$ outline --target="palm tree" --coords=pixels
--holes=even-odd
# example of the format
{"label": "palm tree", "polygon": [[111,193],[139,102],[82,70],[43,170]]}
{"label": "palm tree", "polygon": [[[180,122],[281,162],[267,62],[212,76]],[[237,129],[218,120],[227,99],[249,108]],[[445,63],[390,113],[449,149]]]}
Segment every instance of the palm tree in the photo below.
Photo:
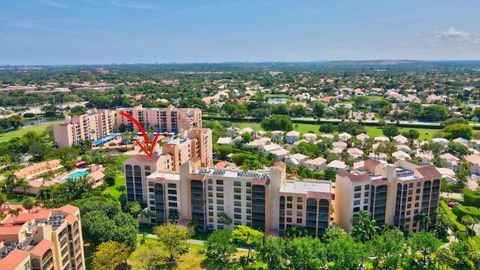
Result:
{"label": "palm tree", "polygon": [[30,211],[34,206],[35,208],[36,202],[30,197],[26,197],[23,202],[22,205],[28,212],[29,214],[30,212]]}
{"label": "palm tree", "polygon": [[25,179],[21,178],[16,181],[15,186],[19,188],[23,191],[25,197],[27,194],[27,192],[30,187],[29,183]]}
{"label": "palm tree", "polygon": [[376,224],[375,220],[371,218],[370,213],[364,211],[360,211],[360,212],[354,214],[352,221],[353,227],[352,232],[352,236],[353,236],[357,239],[363,242],[365,242],[373,237],[379,229],[379,228]]}
{"label": "palm tree", "polygon": [[179,214],[178,210],[174,209],[169,209],[168,213],[168,217],[169,221],[173,223],[177,223],[179,219]]}
{"label": "palm tree", "polygon": [[16,208],[18,209],[13,209],[8,212],[8,214],[12,215],[14,222],[15,223],[16,216],[17,218],[20,213],[20,209]]}
{"label": "palm tree", "polygon": [[420,230],[427,230],[431,221],[430,215],[429,217],[426,213],[421,213],[421,214],[418,219],[419,219],[420,223]]}

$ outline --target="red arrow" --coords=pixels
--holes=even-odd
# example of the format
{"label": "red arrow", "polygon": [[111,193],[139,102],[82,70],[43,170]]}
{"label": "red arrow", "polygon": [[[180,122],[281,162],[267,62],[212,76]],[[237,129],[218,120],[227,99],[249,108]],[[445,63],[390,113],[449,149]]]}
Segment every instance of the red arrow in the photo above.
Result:
{"label": "red arrow", "polygon": [[138,140],[136,142],[139,147],[147,154],[147,156],[151,158],[153,153],[153,150],[157,142],[159,135],[158,131],[150,147],[150,149],[148,152],[147,147],[149,147],[149,143],[148,136],[143,127],[134,117],[122,111],[121,110],[120,114],[130,120],[136,125],[143,135],[146,146],[142,145]]}

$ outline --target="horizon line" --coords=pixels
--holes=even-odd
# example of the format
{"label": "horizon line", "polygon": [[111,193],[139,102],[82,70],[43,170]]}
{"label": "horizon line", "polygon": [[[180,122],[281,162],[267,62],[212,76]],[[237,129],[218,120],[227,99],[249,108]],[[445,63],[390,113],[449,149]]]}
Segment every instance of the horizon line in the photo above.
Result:
{"label": "horizon line", "polygon": [[98,63],[68,64],[0,64],[0,67],[10,67],[43,66],[108,66],[131,65],[187,65],[210,64],[271,64],[282,63],[286,64],[317,63],[340,62],[377,62],[382,61],[415,62],[480,62],[480,59],[409,59],[363,59],[359,60],[343,59],[339,59],[337,60],[331,60],[291,61],[280,60],[276,61],[258,60],[260,61],[204,61],[190,62],[186,61],[184,62],[180,61],[178,62],[141,62],[111,63]]}

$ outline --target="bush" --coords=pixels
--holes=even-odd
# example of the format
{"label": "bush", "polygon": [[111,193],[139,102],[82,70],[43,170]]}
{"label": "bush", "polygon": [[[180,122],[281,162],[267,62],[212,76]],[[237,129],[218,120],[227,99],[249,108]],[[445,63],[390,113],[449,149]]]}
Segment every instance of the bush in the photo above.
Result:
{"label": "bush", "polygon": [[459,218],[461,218],[467,215],[471,216],[475,218],[480,219],[480,209],[479,211],[476,207],[466,206],[460,206],[454,208],[453,211],[458,217]]}
{"label": "bush", "polygon": [[480,207],[480,191],[466,190],[464,192],[464,204],[468,206],[471,206]]}
{"label": "bush", "polygon": [[450,208],[448,206],[446,202],[442,201],[440,201],[440,207],[444,209],[445,212],[448,216],[453,226],[452,230],[453,229],[455,231],[466,232],[467,230],[465,226],[459,222],[458,223],[457,218]]}

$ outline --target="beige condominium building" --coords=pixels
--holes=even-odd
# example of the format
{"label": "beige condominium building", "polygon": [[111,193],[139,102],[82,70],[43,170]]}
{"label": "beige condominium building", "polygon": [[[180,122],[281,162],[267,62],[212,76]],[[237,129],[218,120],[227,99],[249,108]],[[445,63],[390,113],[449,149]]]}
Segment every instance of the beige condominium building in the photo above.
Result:
{"label": "beige condominium building", "polygon": [[117,108],[116,110],[100,109],[93,109],[91,113],[68,117],[64,123],[54,125],[54,133],[55,141],[59,147],[63,147],[70,146],[88,138],[93,141],[101,139],[112,133],[114,126],[119,127],[123,125],[126,130],[138,130],[137,126],[134,125],[132,121],[126,118],[119,113],[122,111],[134,117],[141,123],[145,130],[152,129],[159,132],[165,132],[177,134],[195,128],[202,128],[202,113],[200,109],[190,108],[176,108],[172,106],[165,108],[142,108],[142,106],[138,106],[131,108]]}
{"label": "beige condominium building", "polygon": [[175,108],[173,105],[166,108],[144,108],[140,105],[132,108],[116,108],[115,125],[119,126],[122,125],[128,130],[134,130],[138,131],[138,128],[129,120],[121,115],[120,112],[124,112],[136,118],[145,130],[152,129],[155,131],[162,132],[175,133],[175,134],[190,130],[192,128],[202,128],[202,113],[200,109],[196,108]]}
{"label": "beige condominium building", "polygon": [[[403,160],[398,161],[393,164],[389,164],[368,159],[365,163],[365,171],[348,172],[344,171],[339,172],[336,177],[334,222],[347,230],[352,229],[352,221],[355,213],[362,211],[369,212],[378,226],[387,224],[413,232],[417,231],[423,226],[435,225],[435,212],[439,204],[440,183],[441,175],[433,165],[418,166]],[[429,216],[431,221],[427,224],[422,224],[423,215]]]}
{"label": "beige condominium building", "polygon": [[212,133],[210,129],[200,128],[191,128],[188,133],[180,136],[169,139],[166,143],[161,146],[161,150],[157,152],[150,158],[145,155],[136,155],[125,161],[124,167],[126,179],[127,199],[147,202],[147,192],[146,177],[154,172],[180,172],[181,165],[190,161],[195,163],[199,166],[212,166]]}
{"label": "beige condominium building", "polygon": [[0,269],[5,270],[58,270],[76,270],[85,269],[85,260],[83,250],[83,244],[80,219],[80,212],[78,208],[70,205],[67,205],[57,209],[42,209],[29,213],[24,211],[17,216],[7,215],[0,223]]}
{"label": "beige condominium building", "polygon": [[83,140],[88,139],[94,141],[105,137],[113,132],[113,128],[115,117],[114,111],[103,109],[93,109],[93,111],[87,114],[72,116],[68,116],[64,123],[54,125],[54,135],[56,144],[60,147],[65,147],[73,145]]}
{"label": "beige condominium building", "polygon": [[[296,227],[304,227],[313,235],[319,235],[329,226],[330,214],[330,204],[332,197],[330,183],[326,181],[307,180],[303,181],[290,181],[286,180],[285,164],[280,162],[266,171],[249,171],[222,169],[202,168],[199,162],[192,161],[182,164],[179,173],[156,171],[151,162],[145,163],[145,158],[134,157],[125,163],[126,169],[127,195],[128,200],[141,198],[153,215],[149,221],[154,224],[162,224],[170,221],[169,213],[177,212],[181,223],[187,223],[194,219],[200,228],[212,230],[213,229],[233,228],[238,225],[247,225],[274,235],[282,235],[289,229]],[[232,220],[231,224],[225,224],[224,214]],[[146,191],[145,195],[137,197],[135,192]],[[138,181],[135,180],[135,166],[140,169],[137,174]],[[131,180],[135,181],[130,189],[128,187]]]}

